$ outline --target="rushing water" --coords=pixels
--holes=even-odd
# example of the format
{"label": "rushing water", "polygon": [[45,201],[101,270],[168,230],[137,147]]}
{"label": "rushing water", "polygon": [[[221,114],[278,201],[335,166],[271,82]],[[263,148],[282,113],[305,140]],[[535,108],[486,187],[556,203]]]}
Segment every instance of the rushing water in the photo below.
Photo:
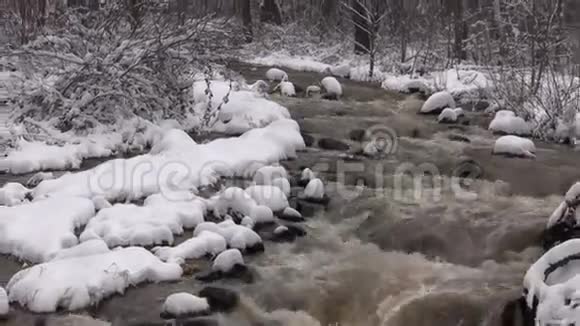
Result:
{"label": "rushing water", "polygon": [[[345,81],[346,98],[339,102],[304,99],[275,99],[288,107],[304,132],[318,139],[328,137],[345,141],[353,148],[358,146],[347,139],[351,129],[367,129],[379,124],[397,130],[398,150],[382,160],[354,159],[361,169],[354,172],[340,173],[341,153],[312,147],[300,154],[298,160],[283,162],[294,175],[304,166],[317,166],[326,180],[331,203],[325,210],[320,210],[304,224],[309,235],[290,244],[266,243],[266,253],[247,259],[258,278],[251,285],[230,281],[220,284],[239,290],[245,298],[243,307],[223,325],[280,325],[269,321],[285,320],[287,325],[386,326],[431,326],[506,325],[505,320],[519,318],[503,314],[505,304],[519,297],[525,271],[541,254],[539,238],[550,213],[561,202],[560,193],[579,177],[576,166],[579,154],[557,146],[540,145],[538,159],[534,161],[491,157],[492,136],[479,126],[488,120],[480,113],[468,114],[477,124],[458,130],[435,124],[433,117],[416,116],[415,111],[418,101],[387,93],[373,85]],[[120,324],[157,321],[159,308],[167,294],[179,291],[197,292],[203,285],[189,276],[181,281],[169,284],[151,284],[128,290],[124,296],[117,296],[88,311],[91,315]],[[452,172],[465,157],[474,159],[483,172],[482,179],[457,188]],[[396,178],[395,171],[405,163],[420,164],[427,163],[434,167],[436,180],[418,183],[410,177]],[[304,87],[320,78],[316,73],[290,73],[290,79]],[[233,66],[251,81],[263,75],[264,69],[237,64]],[[20,267],[13,260],[1,259],[0,276],[8,277]],[[458,143],[448,140],[448,134],[459,132],[471,139],[471,143]],[[32,320],[30,314],[20,313],[11,323],[18,326]],[[191,262],[194,267],[203,268],[208,262]],[[353,186],[361,179],[368,187],[362,188]]]}

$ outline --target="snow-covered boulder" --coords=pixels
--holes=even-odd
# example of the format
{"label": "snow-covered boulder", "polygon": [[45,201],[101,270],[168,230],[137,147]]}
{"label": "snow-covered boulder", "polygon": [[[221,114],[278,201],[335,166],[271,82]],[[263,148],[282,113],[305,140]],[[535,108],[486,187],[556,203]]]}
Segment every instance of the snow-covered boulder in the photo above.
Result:
{"label": "snow-covered boulder", "polygon": [[277,178],[272,181],[272,186],[277,187],[283,192],[286,197],[289,197],[291,194],[291,186],[289,180],[285,178]]}
{"label": "snow-covered boulder", "polygon": [[266,73],[266,78],[271,81],[284,81],[288,80],[288,76],[286,72],[280,69],[276,68],[270,68]]}
{"label": "snow-covered boulder", "polygon": [[250,213],[249,217],[253,219],[254,225],[259,224],[270,223],[274,221],[274,216],[273,211],[270,207],[263,205],[258,205],[254,207],[253,207]]}
{"label": "snow-covered boulder", "polygon": [[320,94],[321,93],[321,89],[319,86],[313,85],[311,85],[306,88],[306,96],[311,96],[316,94]]}
{"label": "snow-covered boulder", "polygon": [[279,215],[280,219],[286,220],[292,222],[301,222],[305,220],[302,216],[302,214],[293,208],[289,207],[288,207]]}
{"label": "snow-covered boulder", "polygon": [[220,223],[206,222],[202,223],[195,228],[194,233],[194,237],[199,235],[204,231],[210,231],[219,234],[225,238],[229,247],[238,249],[242,251],[256,252],[263,251],[264,247],[261,237],[253,230],[244,226],[237,225],[232,221],[225,221]]}
{"label": "snow-covered boulder", "polygon": [[219,254],[214,261],[212,265],[212,271],[219,271],[223,273],[229,273],[233,269],[235,265],[239,264],[240,265],[245,265],[244,260],[241,253],[238,249],[229,249]]}
{"label": "snow-covered boulder", "polygon": [[296,92],[294,84],[290,82],[286,81],[282,81],[278,86],[279,89],[282,96],[291,97],[292,97],[296,96]]}
{"label": "snow-covered boulder", "polygon": [[123,293],[126,288],[145,282],[154,282],[175,281],[181,279],[182,271],[180,265],[164,263],[144,248],[130,247],[115,250],[102,254],[52,261],[30,267],[15,274],[7,285],[10,301],[17,303],[33,312],[54,312],[60,308],[71,311],[81,309],[98,303],[109,296],[119,293]]}
{"label": "snow-covered boulder", "polygon": [[261,185],[271,185],[273,180],[279,178],[287,178],[288,174],[286,170],[283,166],[277,165],[279,166],[275,166],[265,166],[258,169],[254,175],[253,180],[256,184]]}
{"label": "snow-covered boulder", "polygon": [[533,141],[529,139],[511,135],[503,136],[497,139],[494,146],[493,154],[500,155],[505,155],[510,156],[531,158],[535,158],[535,153],[536,149]]}
{"label": "snow-covered boulder", "polygon": [[165,319],[171,319],[183,317],[193,317],[207,315],[210,313],[210,307],[206,298],[201,298],[188,293],[175,293],[167,297],[162,307],[161,317]]}
{"label": "snow-covered boulder", "polygon": [[286,196],[281,188],[275,186],[259,185],[249,186],[245,191],[258,205],[263,205],[269,207],[273,211],[281,211],[290,205],[289,204]]}
{"label": "snow-covered boulder", "polygon": [[214,256],[226,250],[227,246],[226,239],[221,235],[217,233],[209,231],[201,231],[198,235],[193,237],[174,247],[156,247],[152,249],[153,253],[163,261],[183,264],[188,259],[198,259],[208,255]]}
{"label": "snow-covered boulder", "polygon": [[27,196],[31,191],[20,183],[6,183],[0,190],[0,206],[14,206],[22,204],[27,201]]}
{"label": "snow-covered boulder", "polygon": [[580,303],[580,275],[578,271],[577,257],[580,253],[580,239],[573,239],[560,244],[549,250],[529,268],[524,278],[524,287],[527,291],[525,295],[526,302],[531,311],[536,310],[535,320],[541,325],[555,325],[563,323],[567,325],[580,321],[580,313],[577,308]]}
{"label": "snow-covered boulder", "polygon": [[305,168],[301,173],[300,180],[300,182],[299,182],[301,186],[306,186],[311,180],[316,178],[316,176],[314,172],[309,168]]}
{"label": "snow-covered boulder", "polygon": [[341,85],[339,81],[336,78],[332,77],[326,77],[322,79],[321,84],[324,89],[326,93],[326,94],[334,96],[338,98],[343,95],[343,90]]}
{"label": "snow-covered boulder", "polygon": [[531,134],[531,127],[526,121],[519,117],[516,117],[512,111],[508,111],[502,110],[503,111],[498,111],[489,126],[489,130],[498,133],[512,135],[526,136]]}
{"label": "snow-covered boulder", "polygon": [[465,116],[464,110],[462,108],[456,107],[454,110],[454,111],[458,118],[461,117]]}
{"label": "snow-covered boulder", "polygon": [[9,300],[8,296],[4,288],[0,287],[0,319],[4,317],[8,314],[10,309]]}
{"label": "snow-covered boulder", "polygon": [[248,87],[251,91],[256,93],[259,94],[264,94],[268,93],[269,87],[268,83],[262,80],[259,80],[254,83],[248,86]]}
{"label": "snow-covered boulder", "polygon": [[321,179],[316,178],[311,180],[310,180],[306,187],[304,191],[304,196],[306,199],[317,200],[321,200],[325,197],[325,192],[324,185]]}
{"label": "snow-covered boulder", "polygon": [[454,109],[456,106],[455,101],[450,93],[445,91],[441,91],[443,92],[438,92],[430,96],[426,102],[425,102],[420,110],[420,113],[425,114],[438,114],[442,112],[445,108],[449,108]]}
{"label": "snow-covered boulder", "polygon": [[453,123],[457,121],[458,117],[457,113],[456,113],[455,109],[447,108],[446,107],[440,114],[436,120],[440,123]]}

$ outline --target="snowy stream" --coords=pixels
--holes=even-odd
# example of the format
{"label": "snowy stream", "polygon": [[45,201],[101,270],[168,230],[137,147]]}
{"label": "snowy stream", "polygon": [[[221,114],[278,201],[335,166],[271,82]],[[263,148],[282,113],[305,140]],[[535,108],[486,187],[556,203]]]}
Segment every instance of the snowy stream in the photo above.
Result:
{"label": "snowy stream", "polygon": [[[389,93],[373,85],[344,80],[345,97],[339,101],[272,96],[273,100],[287,107],[303,132],[318,141],[329,138],[347,143],[351,149],[343,151],[324,149],[314,145],[299,154],[296,160],[282,162],[291,174],[298,174],[303,167],[316,167],[327,184],[327,192],[331,199],[328,208],[316,210],[302,225],[309,234],[291,243],[265,242],[265,253],[243,258],[257,276],[252,284],[246,284],[237,280],[216,283],[242,292],[249,311],[256,305],[266,312],[284,309],[306,312],[324,326],[426,326],[517,325],[517,311],[504,310],[506,304],[520,297],[524,273],[541,254],[540,235],[552,210],[559,204],[563,192],[580,177],[577,166],[580,155],[564,147],[542,144],[538,146],[538,159],[534,161],[490,156],[494,137],[484,128],[490,119],[480,112],[468,113],[471,125],[453,127],[438,124],[433,116],[418,116],[416,112],[421,102],[415,97]],[[204,285],[190,276],[184,276],[179,282],[141,285],[85,311],[92,316],[119,325],[150,325],[159,320],[159,309],[166,297],[175,292],[198,292]],[[380,160],[347,155],[362,145],[348,138],[352,130],[387,130],[396,132],[396,150]],[[393,176],[403,164],[429,164],[440,178],[418,182]],[[450,176],[468,158],[482,170],[481,178],[471,184],[455,187]],[[4,285],[23,264],[3,255],[0,259],[0,285]],[[234,63],[232,67],[250,81],[263,78],[266,68]],[[320,80],[320,74],[289,71],[291,81],[305,87]],[[6,325],[29,325],[38,316],[19,310]],[[252,320],[253,312],[240,313],[240,325],[259,325]],[[26,177],[0,175],[0,186],[9,181],[24,182]],[[299,312],[289,318],[296,321],[292,325],[308,325]],[[460,134],[470,139],[469,143],[450,140],[450,135]],[[208,262],[201,260],[190,263],[192,269],[204,269]],[[340,173],[345,167],[356,166],[355,171]],[[361,182],[369,186],[364,189],[355,185]]]}

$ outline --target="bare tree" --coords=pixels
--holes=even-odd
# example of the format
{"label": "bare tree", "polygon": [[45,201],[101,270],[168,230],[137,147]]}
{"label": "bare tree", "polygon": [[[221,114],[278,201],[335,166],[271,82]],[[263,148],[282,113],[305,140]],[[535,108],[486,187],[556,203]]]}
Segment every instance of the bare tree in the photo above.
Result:
{"label": "bare tree", "polygon": [[282,21],[281,10],[279,5],[276,0],[262,0],[262,2],[260,5],[260,18],[261,22],[272,23],[277,25],[281,25]]}
{"label": "bare tree", "polygon": [[241,11],[244,30],[245,39],[246,43],[251,43],[253,40],[252,20],[251,13],[251,1],[249,0],[241,0]]}

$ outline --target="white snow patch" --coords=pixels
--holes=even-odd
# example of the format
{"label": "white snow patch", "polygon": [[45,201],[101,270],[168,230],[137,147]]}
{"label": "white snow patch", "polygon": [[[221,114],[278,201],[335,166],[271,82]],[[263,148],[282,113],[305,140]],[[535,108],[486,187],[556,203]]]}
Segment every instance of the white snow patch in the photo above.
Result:
{"label": "white snow patch", "polygon": [[325,193],[324,185],[321,179],[316,178],[311,180],[310,181],[304,191],[304,195],[306,198],[313,199],[321,199],[324,197]]}
{"label": "white snow patch", "polygon": [[167,297],[162,307],[162,311],[169,314],[173,316],[181,316],[199,314],[199,313],[208,312],[210,309],[209,303],[208,303],[206,298],[201,298],[191,294],[187,293],[175,293]]}
{"label": "white snow patch", "polygon": [[454,109],[456,106],[455,102],[452,96],[449,92],[443,91],[442,92],[438,92],[430,96],[426,102],[423,105],[420,111],[422,113],[431,113],[439,110],[443,110],[445,108],[449,108]]}
{"label": "white snow patch", "polygon": [[340,97],[341,96],[343,92],[341,84],[340,84],[336,78],[332,77],[326,77],[322,79],[321,84],[327,93],[339,96]]}
{"label": "white snow patch", "polygon": [[31,191],[20,183],[6,183],[0,190],[0,206],[13,206],[20,205],[28,201],[25,196]]}
{"label": "white snow patch", "polygon": [[182,272],[180,265],[164,263],[144,248],[133,247],[118,249],[102,254],[53,261],[33,266],[19,272],[12,277],[8,284],[7,288],[11,302],[16,302],[34,312],[53,312],[60,308],[67,310],[75,310],[97,304],[104,299],[116,293],[123,294],[126,288],[145,282],[151,282],[174,281],[180,279]]}
{"label": "white snow patch", "polygon": [[83,242],[92,239],[103,239],[109,247],[136,245],[142,246],[155,245],[165,242],[172,244],[174,240],[173,234],[183,234],[183,228],[192,228],[203,222],[206,209],[205,203],[201,199],[193,198],[183,201],[173,201],[165,198],[160,194],[149,196],[145,201],[144,206],[139,206],[132,204],[117,204],[111,207],[100,210],[96,217],[89,222],[80,238]]}
{"label": "white snow patch", "polygon": [[288,76],[286,72],[280,69],[276,68],[270,68],[266,73],[266,78],[271,81],[283,81],[288,80]]}
{"label": "white snow patch", "polygon": [[225,238],[221,235],[217,233],[209,231],[201,231],[198,235],[191,238],[175,247],[157,247],[153,249],[154,254],[164,261],[182,264],[188,259],[197,259],[209,254],[216,255],[226,250],[227,246]]}
{"label": "white snow patch", "polygon": [[245,265],[242,254],[241,254],[240,250],[236,249],[229,249],[224,251],[217,256],[212,265],[212,270],[221,272],[226,273],[230,272],[236,264]]}
{"label": "white snow patch", "polygon": [[89,256],[99,254],[103,254],[109,252],[109,248],[105,242],[99,239],[90,240],[70,248],[64,249],[52,255],[51,261],[67,259],[78,257]]}
{"label": "white snow patch", "polygon": [[494,146],[493,153],[496,154],[503,154],[526,157],[531,158],[535,158],[535,146],[532,140],[529,139],[511,135],[503,136],[497,139]]}
{"label": "white snow patch", "polygon": [[55,197],[13,207],[0,207],[0,253],[13,255],[19,258],[35,262],[42,262],[48,260],[61,250],[76,245],[78,240],[74,233],[75,229],[84,225],[95,215],[95,209],[91,200],[77,197]]}
{"label": "white snow patch", "polygon": [[[44,181],[33,190],[34,198],[48,195],[61,194],[79,196],[89,198],[100,195],[110,201],[133,200],[159,193],[171,198],[175,192],[192,190],[201,185],[213,184],[222,176],[243,176],[247,168],[256,162],[271,163],[296,156],[296,150],[306,148],[297,123],[291,119],[276,120],[266,127],[251,130],[239,137],[219,139],[206,144],[197,144],[183,137],[169,137],[177,144],[168,144],[165,151],[158,154],[148,154],[126,159],[117,159],[106,162],[90,170],[64,175],[57,179]],[[172,135],[179,133],[171,131]]]}
{"label": "white snow patch", "polygon": [[288,227],[281,225],[279,226],[274,230],[274,234],[277,235],[279,235],[283,233],[288,231],[289,230]]}

